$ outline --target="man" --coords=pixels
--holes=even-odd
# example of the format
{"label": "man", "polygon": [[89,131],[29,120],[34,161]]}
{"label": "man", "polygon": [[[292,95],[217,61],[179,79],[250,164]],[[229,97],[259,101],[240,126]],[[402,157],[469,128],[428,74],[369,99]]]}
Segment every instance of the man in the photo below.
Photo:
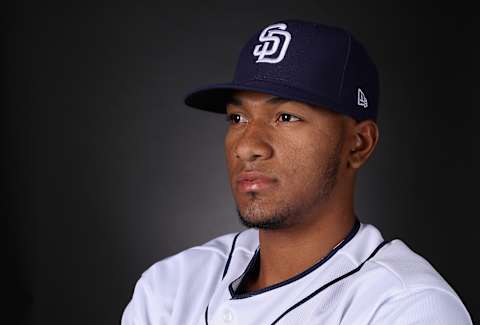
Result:
{"label": "man", "polygon": [[364,48],[352,35],[341,29],[303,21],[291,20],[274,23],[262,29],[247,42],[240,55],[233,82],[215,85],[195,91],[186,97],[186,104],[201,109],[227,114],[229,128],[225,138],[225,149],[231,187],[241,221],[249,229],[236,234],[228,234],[160,261],[147,270],[137,283],[133,296],[122,317],[122,324],[441,324],[471,324],[470,316],[458,296],[426,260],[412,251],[400,240],[384,241],[379,231],[372,225],[360,223],[355,213],[353,196],[356,174],[372,153],[379,139],[377,123],[378,85],[377,70]]}

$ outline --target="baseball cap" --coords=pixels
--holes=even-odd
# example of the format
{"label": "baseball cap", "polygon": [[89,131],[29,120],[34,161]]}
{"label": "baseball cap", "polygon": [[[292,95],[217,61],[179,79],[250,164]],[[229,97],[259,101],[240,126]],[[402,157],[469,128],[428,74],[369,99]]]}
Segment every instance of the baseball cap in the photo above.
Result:
{"label": "baseball cap", "polygon": [[214,84],[194,90],[185,97],[185,104],[191,107],[213,112],[226,113],[226,105],[233,91],[238,90],[247,90],[256,91],[325,108],[351,117],[358,121],[369,119],[376,121],[378,108],[379,85],[377,68],[362,44],[347,30],[337,27],[299,20],[284,20],[265,26],[251,37],[243,47],[237,62],[233,80],[227,83]]}

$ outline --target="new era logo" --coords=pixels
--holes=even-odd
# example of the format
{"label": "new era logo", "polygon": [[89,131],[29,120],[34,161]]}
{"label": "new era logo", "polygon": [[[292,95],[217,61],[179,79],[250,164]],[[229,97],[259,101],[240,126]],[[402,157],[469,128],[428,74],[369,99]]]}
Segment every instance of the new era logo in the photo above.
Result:
{"label": "new era logo", "polygon": [[368,106],[368,102],[366,97],[362,90],[359,88],[358,87],[357,98],[357,105],[361,106],[365,108],[369,107]]}

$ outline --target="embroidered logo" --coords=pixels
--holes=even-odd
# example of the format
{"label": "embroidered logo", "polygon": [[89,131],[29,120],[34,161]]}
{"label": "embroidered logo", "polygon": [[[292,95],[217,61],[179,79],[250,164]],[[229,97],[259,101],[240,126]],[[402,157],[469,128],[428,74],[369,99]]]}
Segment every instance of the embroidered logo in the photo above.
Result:
{"label": "embroidered logo", "polygon": [[279,24],[274,24],[267,27],[262,31],[259,37],[259,41],[263,43],[255,46],[253,53],[254,56],[258,57],[257,63],[261,62],[268,63],[277,63],[282,61],[284,57],[290,42],[291,38],[291,34],[287,31],[286,32],[287,25],[283,23],[277,23]]}
{"label": "embroidered logo", "polygon": [[366,108],[368,107],[368,102],[366,97],[362,90],[359,88],[358,87],[357,98],[357,103],[358,105],[363,107]]}

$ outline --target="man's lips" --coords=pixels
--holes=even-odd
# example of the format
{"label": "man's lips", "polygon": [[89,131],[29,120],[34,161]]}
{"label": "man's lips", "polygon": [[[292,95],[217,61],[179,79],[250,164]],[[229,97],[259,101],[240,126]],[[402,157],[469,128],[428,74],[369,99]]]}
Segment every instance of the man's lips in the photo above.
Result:
{"label": "man's lips", "polygon": [[274,184],[275,180],[273,178],[269,177],[259,172],[251,171],[249,172],[242,172],[237,178],[237,182],[238,188],[240,192],[248,192],[255,191],[264,190],[270,187]]}

